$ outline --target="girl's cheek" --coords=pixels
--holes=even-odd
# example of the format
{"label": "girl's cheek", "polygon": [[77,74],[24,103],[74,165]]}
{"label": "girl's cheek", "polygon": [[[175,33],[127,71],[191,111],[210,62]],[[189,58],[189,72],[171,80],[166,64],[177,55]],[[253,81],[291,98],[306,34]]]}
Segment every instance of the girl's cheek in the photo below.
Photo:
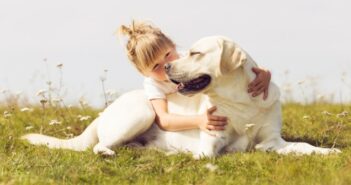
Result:
{"label": "girl's cheek", "polygon": [[164,65],[160,65],[157,71],[158,71],[159,75],[160,74],[164,73]]}
{"label": "girl's cheek", "polygon": [[164,72],[163,66],[159,66],[159,68],[155,71],[155,75],[159,77],[162,76],[162,75]]}
{"label": "girl's cheek", "polygon": [[163,67],[159,69],[158,74],[158,75],[160,79],[164,79],[166,75],[164,68]]}

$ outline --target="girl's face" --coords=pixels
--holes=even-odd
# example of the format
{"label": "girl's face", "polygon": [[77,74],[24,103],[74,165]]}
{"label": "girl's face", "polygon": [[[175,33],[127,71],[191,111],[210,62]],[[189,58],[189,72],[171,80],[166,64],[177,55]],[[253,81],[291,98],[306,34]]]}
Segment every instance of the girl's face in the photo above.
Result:
{"label": "girl's face", "polygon": [[170,47],[163,53],[160,55],[159,59],[158,59],[154,62],[153,66],[145,72],[145,75],[150,77],[158,81],[168,81],[164,67],[164,65],[174,60],[179,58],[179,56],[175,48],[176,47]]}

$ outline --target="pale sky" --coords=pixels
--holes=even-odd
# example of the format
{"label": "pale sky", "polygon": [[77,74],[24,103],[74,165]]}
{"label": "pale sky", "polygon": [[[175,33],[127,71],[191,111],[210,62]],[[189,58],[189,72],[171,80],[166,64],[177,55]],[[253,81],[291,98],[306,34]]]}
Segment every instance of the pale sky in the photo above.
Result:
{"label": "pale sky", "polygon": [[[60,81],[56,64],[63,63],[63,82],[64,88],[67,93],[65,100],[69,103],[76,103],[80,96],[84,96],[87,101],[96,106],[102,106],[104,101],[102,95],[100,76],[104,74],[104,69],[108,69],[106,85],[106,89],[112,89],[121,92],[141,88],[143,78],[129,63],[120,40],[113,34],[121,24],[129,24],[133,18],[151,20],[176,42],[180,50],[186,50],[197,40],[205,36],[216,35],[224,35],[231,38],[245,49],[255,60],[260,65],[272,71],[274,81],[284,89],[287,81],[291,82],[294,95],[298,100],[303,100],[303,94],[309,98],[314,88],[317,94],[328,97],[333,94],[336,101],[351,101],[351,46],[351,1],[343,0],[296,0],[292,1],[276,0],[244,0],[188,1],[184,0],[170,1],[153,0],[145,1],[130,0],[126,1],[108,0],[104,1],[82,0],[62,0],[58,1],[40,0],[0,0],[0,90],[8,89],[15,93],[21,91],[35,102],[40,99],[35,95],[38,90],[46,88],[47,75],[47,68],[43,59],[47,59],[50,77],[56,87]],[[298,86],[298,82],[307,79],[316,79],[318,85],[312,86],[308,80]],[[341,81],[343,72],[346,84]],[[285,72],[289,71],[287,79]]]}

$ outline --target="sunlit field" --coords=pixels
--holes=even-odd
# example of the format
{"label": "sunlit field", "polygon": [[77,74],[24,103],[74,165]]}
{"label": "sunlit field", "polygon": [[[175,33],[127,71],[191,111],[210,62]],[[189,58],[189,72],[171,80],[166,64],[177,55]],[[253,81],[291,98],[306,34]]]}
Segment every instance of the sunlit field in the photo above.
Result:
{"label": "sunlit field", "polygon": [[141,149],[122,147],[114,149],[118,154],[114,157],[106,158],[93,154],[91,149],[84,152],[77,152],[66,150],[50,150],[45,147],[33,146],[19,139],[21,135],[31,132],[43,133],[63,138],[69,138],[79,134],[98,114],[100,110],[93,109],[89,107],[74,107],[36,106],[23,108],[15,105],[11,106],[2,106],[0,109],[3,114],[0,118],[0,182],[4,184],[132,184],[214,184],[222,183],[227,184],[351,184],[351,118],[348,114],[351,110],[350,106],[344,105],[318,104],[311,105],[285,104],[283,108],[284,123],[283,130],[283,138],[292,141],[304,141],[318,146],[340,148],[343,153],[326,156],[313,155],[309,156],[296,156],[292,155],[282,156],[272,153],[266,153],[255,151],[244,153],[234,153],[210,159],[193,160],[191,154],[166,155],[162,152],[149,149]]}
{"label": "sunlit field", "polygon": [[[244,153],[234,153],[212,158],[206,158],[199,160],[194,160],[190,154],[167,155],[163,152],[150,149],[121,147],[115,148],[117,155],[113,157],[105,157],[94,154],[91,148],[84,152],[76,152],[68,150],[57,150],[49,149],[43,146],[33,146],[18,138],[27,133],[40,133],[61,138],[71,138],[80,134],[99,114],[104,109],[91,107],[86,99],[80,98],[74,106],[67,104],[63,95],[62,75],[54,82],[49,79],[45,83],[44,88],[37,91],[35,98],[24,97],[19,93],[14,93],[8,90],[2,90],[2,101],[0,107],[0,184],[300,184],[351,184],[351,108],[350,104],[333,103],[325,97],[310,98],[302,103],[297,103],[290,94],[289,83],[282,87],[283,111],[283,123],[282,136],[289,141],[301,141],[322,147],[333,147],[341,149],[342,153],[325,156],[316,155],[306,156],[287,155],[283,156],[275,153],[267,153],[256,151]],[[119,95],[111,90],[106,90],[105,83],[106,79],[103,75],[101,79],[102,103],[107,106]],[[296,82],[300,87],[301,92],[305,97],[303,86],[306,81]],[[62,74],[63,64],[58,64],[56,69]]]}
{"label": "sunlit field", "polygon": [[[81,184],[112,185],[285,185],[351,185],[351,0],[341,0],[247,1],[243,0],[227,1],[160,1],[109,0],[105,1],[63,0],[56,1],[38,0],[0,0],[0,185],[77,185]],[[140,96],[129,96],[123,101],[115,101],[125,93],[143,88],[148,89],[147,96],[162,94],[157,90],[186,92],[196,90],[202,92],[218,91],[218,110],[205,112],[201,115],[191,115],[186,119],[158,114],[162,128],[171,130],[186,129],[187,125],[181,123],[174,125],[168,120],[196,120],[197,126],[217,129],[228,128],[222,126],[223,120],[216,116],[227,116],[233,122],[247,121],[238,129],[251,140],[230,138],[236,142],[220,150],[220,156],[206,157],[189,153],[168,152],[145,146],[151,136],[136,138],[141,143],[126,141],[136,126],[142,129],[141,115],[147,115],[150,111],[142,109]],[[246,99],[245,84],[249,95],[259,94],[261,99],[270,92],[268,101],[255,101],[258,108],[269,106],[271,99],[277,100],[276,90],[269,81],[279,86],[282,120],[281,137],[288,142],[304,142],[304,144],[289,144],[278,152],[307,151],[306,144],[329,149],[330,155],[301,155],[294,153],[284,155],[273,152],[275,141],[266,122],[278,117],[273,113],[263,109],[256,111],[266,115],[248,120],[248,116],[255,113],[255,109],[245,110],[246,103],[239,99]],[[95,155],[93,145],[84,151],[76,151],[65,149],[49,149],[46,145],[56,147],[45,138],[25,140],[23,136],[35,133],[62,139],[71,139],[81,135],[96,118],[98,125],[111,132],[99,133],[101,143],[95,147]],[[106,149],[102,137],[115,134],[122,135],[124,144]],[[169,137],[174,143],[166,143],[170,149],[176,143],[197,149],[193,139]],[[65,146],[79,149],[81,143],[88,144],[88,137],[82,136],[75,147],[75,142],[62,142]],[[172,77],[173,87],[148,81],[166,79],[165,74]],[[233,97],[221,97],[231,95],[230,77],[235,78],[234,89],[243,90],[243,94],[233,93]],[[98,118],[114,101],[116,105],[102,119]],[[229,150],[243,149],[247,143],[249,151],[225,153]],[[185,107],[188,115],[199,105]],[[154,109],[163,111],[162,102]],[[189,64],[173,64],[182,61],[189,61]],[[134,117],[132,124],[120,120],[128,120]],[[40,143],[45,145],[32,145],[29,141]],[[229,106],[230,98],[237,103]],[[237,115],[238,109],[246,114]],[[221,142],[227,138],[219,136]],[[256,123],[262,118],[262,125]],[[265,137],[269,142],[261,142]],[[94,124],[90,133],[94,133]],[[232,75],[224,75],[232,71]],[[133,103],[128,102],[133,97]]]}

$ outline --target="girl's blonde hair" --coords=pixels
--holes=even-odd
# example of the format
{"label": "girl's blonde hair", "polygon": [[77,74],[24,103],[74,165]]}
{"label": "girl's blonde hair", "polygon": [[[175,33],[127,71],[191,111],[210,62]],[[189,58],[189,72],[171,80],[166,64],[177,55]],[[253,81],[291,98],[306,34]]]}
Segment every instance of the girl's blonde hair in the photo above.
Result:
{"label": "girl's blonde hair", "polygon": [[135,21],[133,20],[131,25],[127,26],[123,25],[120,27],[119,32],[122,35],[128,36],[128,40],[126,45],[126,49],[128,57],[132,64],[137,68],[139,72],[144,73],[145,69],[149,68],[160,56],[167,48],[171,47],[175,47],[175,44],[167,36],[162,33],[160,29],[156,27],[149,22],[143,21]]}

